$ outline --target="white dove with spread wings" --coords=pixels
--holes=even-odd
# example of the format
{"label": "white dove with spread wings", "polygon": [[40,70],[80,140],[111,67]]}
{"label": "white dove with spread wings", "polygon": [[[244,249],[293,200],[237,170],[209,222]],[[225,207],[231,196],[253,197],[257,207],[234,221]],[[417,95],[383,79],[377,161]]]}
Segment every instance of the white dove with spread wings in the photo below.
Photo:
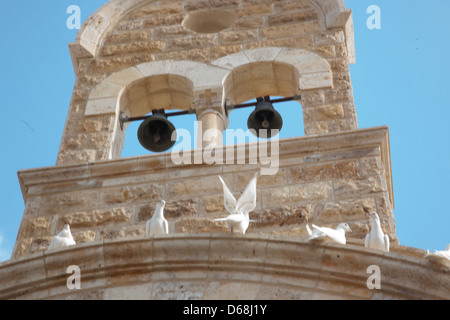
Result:
{"label": "white dove with spread wings", "polygon": [[235,233],[245,234],[250,222],[249,215],[250,212],[255,209],[256,205],[256,189],[257,175],[256,173],[247,186],[239,200],[237,201],[230,191],[221,177],[219,175],[219,178],[223,186],[224,196],[224,205],[226,210],[231,214],[225,218],[212,220],[215,221],[222,221],[226,222],[231,229],[231,233],[237,232]]}

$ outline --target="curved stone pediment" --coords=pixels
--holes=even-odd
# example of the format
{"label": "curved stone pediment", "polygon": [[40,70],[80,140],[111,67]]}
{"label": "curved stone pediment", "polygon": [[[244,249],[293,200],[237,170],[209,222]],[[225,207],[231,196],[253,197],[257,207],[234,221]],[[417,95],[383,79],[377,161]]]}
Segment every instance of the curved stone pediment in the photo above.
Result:
{"label": "curved stone pediment", "polygon": [[[309,299],[450,299],[448,266],[437,266],[420,257],[425,252],[399,247],[397,252],[383,253],[357,246],[347,245],[313,245],[299,240],[268,237],[199,234],[195,235],[174,235],[162,237],[108,241],[86,244],[64,250],[47,251],[6,263],[0,264],[0,299],[124,299],[197,300],[234,299],[259,300],[282,299],[288,300]],[[72,273],[67,271],[68,266],[77,266],[80,274],[81,290],[70,290],[66,283]],[[366,283],[372,274],[370,266],[378,266],[381,273],[381,289],[370,289]]]}

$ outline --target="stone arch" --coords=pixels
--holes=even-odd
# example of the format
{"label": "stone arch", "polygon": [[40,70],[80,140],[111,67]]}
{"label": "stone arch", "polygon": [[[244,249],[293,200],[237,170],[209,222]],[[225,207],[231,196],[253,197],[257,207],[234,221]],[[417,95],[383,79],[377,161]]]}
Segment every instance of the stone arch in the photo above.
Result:
{"label": "stone arch", "polygon": [[[115,73],[105,79],[93,89],[89,96],[85,114],[87,116],[112,113],[118,113],[119,103],[125,89],[132,85],[136,85],[137,81],[152,81],[144,79],[155,77],[166,78],[167,81],[174,79],[178,76],[187,79],[184,83],[177,84],[187,88],[179,89],[171,88],[177,91],[184,92],[183,97],[189,96],[186,91],[199,90],[206,88],[222,87],[222,78],[228,73],[228,70],[219,67],[206,65],[202,63],[190,61],[182,61],[164,60],[162,61],[155,61],[134,66]],[[165,109],[169,104],[169,110],[173,100],[162,99],[159,105],[165,103]],[[181,105],[182,109],[187,109],[194,101],[190,98],[188,102]],[[166,88],[166,92],[170,87],[169,82]]]}
{"label": "stone arch", "polygon": [[247,50],[218,59],[211,64],[230,69],[230,72],[224,80],[224,89],[226,98],[231,100],[232,103],[239,103],[260,96],[277,94],[286,96],[298,94],[303,90],[308,90],[328,87],[332,87],[332,73],[328,61],[316,54],[307,50],[291,48],[267,47],[255,49]]}
{"label": "stone arch", "polygon": [[[76,74],[78,69],[78,62],[83,59],[93,58],[97,57],[98,53],[102,46],[102,42],[109,32],[124,16],[143,5],[156,2],[156,0],[131,0],[127,1],[121,0],[111,0],[104,5],[89,17],[82,26],[77,34],[75,41],[69,45],[73,64]],[[354,50],[353,23],[351,17],[351,10],[345,9],[345,5],[343,0],[305,0],[312,6],[316,8],[323,22],[325,29],[340,27],[345,27],[347,35],[347,45],[351,59],[354,60]],[[190,0],[184,0],[185,6]]]}

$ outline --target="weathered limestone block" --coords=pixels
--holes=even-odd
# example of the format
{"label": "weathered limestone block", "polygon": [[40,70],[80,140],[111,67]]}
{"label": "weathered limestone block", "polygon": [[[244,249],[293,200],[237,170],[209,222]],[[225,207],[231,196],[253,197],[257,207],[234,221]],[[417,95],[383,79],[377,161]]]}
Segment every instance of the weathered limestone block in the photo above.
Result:
{"label": "weathered limestone block", "polygon": [[199,49],[184,50],[176,51],[172,51],[161,53],[155,55],[157,60],[185,60],[199,62],[208,62],[210,53],[209,49],[205,49],[197,48]]}
{"label": "weathered limestone block", "polygon": [[317,107],[317,111],[318,115],[315,118],[319,120],[323,120],[341,118],[344,116],[344,110],[342,104],[335,104],[331,105],[326,105]]}
{"label": "weathered limestone block", "polygon": [[164,187],[160,184],[154,183],[156,184],[149,184],[126,187],[106,189],[102,190],[102,194],[101,198],[103,203],[107,205],[111,205],[136,202],[149,201],[154,200],[158,200],[164,197]]}
{"label": "weathered limestone block", "polygon": [[138,41],[131,43],[111,45],[104,46],[102,52],[102,56],[107,57],[112,56],[120,54],[137,54],[142,52],[149,53],[158,53],[163,51],[165,47],[165,42],[161,41],[152,41],[146,40],[148,41]]}
{"label": "weathered limestone block", "polygon": [[91,230],[87,230],[83,231],[78,231],[72,232],[72,234],[76,243],[78,244],[90,242],[94,241],[96,237],[96,235],[95,231]]}
{"label": "weathered limestone block", "polygon": [[369,158],[364,158],[360,160],[360,164],[361,168],[362,171],[365,176],[370,176],[375,175],[384,174],[382,166],[381,159],[377,157],[371,157]]}
{"label": "weathered limestone block", "polygon": [[86,119],[81,123],[80,128],[81,130],[79,131],[88,132],[98,132],[102,130],[103,126],[103,121],[99,120],[90,119]]}
{"label": "weathered limestone block", "polygon": [[250,219],[258,221],[255,223],[251,223],[251,229],[256,228],[272,227],[277,226],[281,227],[286,225],[301,224],[308,223],[311,219],[312,215],[311,209],[311,205],[305,205],[303,206],[282,206],[277,208],[256,210],[250,213]]}
{"label": "weathered limestone block", "polygon": [[125,226],[119,228],[116,226],[110,227],[106,227],[98,232],[99,233],[97,237],[102,240],[106,239],[110,239],[135,238],[140,238],[144,237],[146,232],[145,229],[145,223],[140,225]]}
{"label": "weathered limestone block", "polygon": [[225,212],[223,194],[217,194],[219,195],[207,196],[203,197],[203,204],[205,213],[210,213]]}
{"label": "weathered limestone block", "polygon": [[297,167],[293,167],[288,169],[288,173],[291,183],[300,183],[306,181],[321,181],[334,179],[341,178],[356,178],[361,176],[359,167],[359,163],[355,160],[356,161],[342,161],[333,163],[305,165]]}
{"label": "weathered limestone block", "polygon": [[264,25],[264,18],[259,16],[246,16],[242,17],[233,24],[233,30],[247,30],[256,29],[263,25]]}
{"label": "weathered limestone block", "polygon": [[186,11],[192,11],[206,9],[210,9],[211,7],[210,1],[206,0],[187,0],[186,2],[185,0],[184,9]]}
{"label": "weathered limestone block", "polygon": [[126,68],[135,66],[145,62],[150,62],[155,60],[155,54],[146,52],[144,53],[131,55],[121,56],[103,57],[96,60],[92,62],[91,68],[91,72],[100,74],[117,72],[118,71]]}
{"label": "weathered limestone block", "polygon": [[41,236],[48,235],[48,230],[52,229],[54,221],[54,216],[39,216],[41,217],[36,217],[24,218],[22,221],[18,236],[19,238],[24,237],[36,238]]}
{"label": "weathered limestone block", "polygon": [[325,102],[325,92],[322,90],[314,90],[312,91],[307,91],[302,94],[302,101],[303,109],[313,106],[318,105],[323,105]]}
{"label": "weathered limestone block", "polygon": [[169,39],[167,41],[167,48],[171,50],[188,50],[198,48],[202,48],[216,45],[217,41],[217,35],[197,35],[195,36],[188,37]]}
{"label": "weathered limestone block", "polygon": [[348,61],[347,63],[346,59],[332,59],[330,62],[331,67],[334,73],[346,73],[347,75],[349,68]]}
{"label": "weathered limestone block", "polygon": [[321,45],[323,46],[318,46],[313,48],[313,51],[317,53],[323,57],[327,59],[333,58],[336,57],[336,47],[333,45]]}
{"label": "weathered limestone block", "polygon": [[212,218],[187,218],[181,219],[176,221],[174,225],[174,232],[177,233],[225,233],[229,232],[229,228],[227,227],[225,223],[212,221]]}
{"label": "weathered limestone block", "polygon": [[144,29],[146,30],[132,30],[123,32],[119,32],[111,34],[111,35],[105,43],[105,45],[108,45],[122,43],[127,43],[139,41],[148,41],[152,39],[153,30],[149,29]]}
{"label": "weathered limestone block", "polygon": [[303,1],[285,2],[286,1],[280,2],[282,1],[278,2],[275,2],[272,4],[273,6],[274,13],[287,12],[305,9],[309,9],[311,7],[310,6],[307,2]]}
{"label": "weathered limestone block", "polygon": [[[269,187],[282,186],[287,185],[286,171],[281,167],[275,175],[267,175],[269,176],[258,175],[257,180],[257,184],[259,188]],[[238,173],[235,176],[235,180],[234,189],[239,190],[243,188],[243,186],[247,185],[253,176],[255,172],[247,172],[245,173]]]}
{"label": "weathered limestone block", "polygon": [[258,34],[257,30],[251,30],[245,31],[239,30],[241,31],[234,31],[224,32],[220,34],[219,41],[220,45],[224,46],[229,45],[237,45],[243,43],[251,42],[259,40],[258,39]]}
{"label": "weathered limestone block", "polygon": [[272,13],[272,9],[270,4],[268,3],[263,3],[261,0],[260,2],[256,2],[243,4],[240,8],[236,9],[236,12],[239,18],[244,17],[263,15],[271,14]]}
{"label": "weathered limestone block", "polygon": [[[186,179],[182,181],[171,182],[167,184],[167,188],[169,197],[174,198],[183,198],[201,195],[205,195],[213,193],[219,193],[223,192],[221,183],[217,177],[203,177],[205,178],[190,179]],[[222,177],[227,185],[232,185],[230,177],[224,176]]]}
{"label": "weathered limestone block", "polygon": [[[33,239],[31,238],[21,238],[19,241],[19,237],[17,241],[16,241],[12,258],[18,258],[24,256],[28,254],[31,254],[30,250]],[[48,246],[50,242],[49,240],[47,246]]]}
{"label": "weathered limestone block", "polygon": [[386,187],[382,182],[381,177],[377,176],[372,177],[368,177],[364,179],[359,180],[353,179],[336,179],[334,183],[334,194],[337,199],[341,199],[350,198],[367,194],[371,194],[378,193],[386,191]]}
{"label": "weathered limestone block", "polygon": [[265,28],[261,30],[261,39],[275,39],[291,37],[293,36],[306,34],[313,33],[320,30],[320,25],[315,22],[306,22],[302,23],[276,26]]}
{"label": "weathered limestone block", "polygon": [[298,185],[292,185],[287,187],[266,189],[262,190],[262,197],[263,207],[273,207],[279,205],[293,204],[305,201],[320,200],[327,199],[331,199],[332,195],[332,186],[331,182],[313,182],[315,183],[310,183]]}
{"label": "weathered limestone block", "polygon": [[144,18],[143,21],[143,28],[149,28],[161,26],[168,26],[177,24],[181,24],[184,18],[184,14],[176,13],[175,14],[171,14],[158,16],[149,16]]}
{"label": "weathered limestone block", "polygon": [[344,221],[351,224],[352,221],[368,220],[368,213],[371,211],[376,211],[377,207],[374,198],[364,198],[362,199],[337,201],[320,203],[314,205],[313,214],[314,220],[316,224],[321,225],[328,223],[338,223]]}
{"label": "weathered limestone block", "polygon": [[26,202],[25,206],[24,217],[30,216],[34,216],[38,215],[40,209],[40,205],[41,199],[39,196],[35,196],[33,197],[29,197]]}
{"label": "weathered limestone block", "polygon": [[73,228],[83,228],[113,224],[121,223],[129,221],[132,215],[131,209],[124,207],[120,208],[115,208],[99,210],[95,210],[90,212],[83,212],[67,214],[62,216],[60,220],[60,225],[69,224]]}
{"label": "weathered limestone block", "polygon": [[191,216],[196,214],[197,212],[197,205],[196,201],[192,200],[187,200],[185,201],[181,201],[166,203],[164,214],[167,218],[177,218],[183,216]]}
{"label": "weathered limestone block", "polygon": [[[164,213],[165,218],[169,220],[169,224],[171,219],[175,219],[181,217],[187,217],[192,216],[197,214],[197,202],[193,200],[180,200],[182,201],[170,202],[166,202]],[[155,202],[150,205],[145,205],[141,206],[138,210],[137,217],[137,221],[140,222],[148,221],[153,215],[159,203],[160,202]]]}
{"label": "weathered limestone block", "polygon": [[93,162],[97,160],[101,160],[101,159],[98,155],[97,157],[98,152],[95,150],[67,150],[71,148],[67,148],[64,144],[60,151],[59,155],[58,153],[57,163],[61,164],[62,163],[66,164],[84,163]]}
{"label": "weathered limestone block", "polygon": [[305,131],[305,135],[312,136],[316,135],[325,134],[329,132],[327,123],[325,122],[317,122],[319,121],[315,122],[305,123],[304,127]]}
{"label": "weathered limestone block", "polygon": [[260,44],[252,46],[250,43],[246,45],[247,49],[256,48],[260,46],[265,47],[273,47],[296,48],[308,48],[313,47],[313,39],[311,35],[302,35],[300,36],[295,36],[290,38],[278,39],[263,40]]}
{"label": "weathered limestone block", "polygon": [[316,11],[312,9],[305,9],[307,10],[295,11],[289,10],[291,11],[278,12],[273,15],[269,15],[267,18],[267,22],[269,27],[273,26],[282,25],[289,23],[297,23],[309,21],[314,21],[318,20],[318,17]]}
{"label": "weathered limestone block", "polygon": [[40,252],[45,250],[48,249],[49,246],[52,239],[52,237],[46,236],[42,237],[40,237],[32,238],[32,241],[30,245],[27,249],[28,253],[32,254],[33,253]]}
{"label": "weathered limestone block", "polygon": [[353,97],[350,95],[349,90],[345,89],[335,89],[331,90],[326,90],[325,93],[325,99],[327,103],[332,104],[344,102],[352,101]]}
{"label": "weathered limestone block", "polygon": [[69,212],[76,212],[76,210],[88,208],[94,208],[97,206],[99,198],[99,191],[95,190],[89,190],[85,191],[78,191],[66,192],[53,195],[42,199],[40,208],[39,215],[46,215],[61,214]]}
{"label": "weathered limestone block", "polygon": [[243,50],[243,46],[241,45],[231,45],[227,46],[216,46],[211,48],[210,51],[211,60],[216,60],[227,55],[230,55],[239,52]]}
{"label": "weathered limestone block", "polygon": [[316,33],[314,36],[316,46],[317,45],[333,45],[341,43],[344,43],[345,39],[345,36],[343,31],[330,31],[328,32]]}
{"label": "weathered limestone block", "polygon": [[129,16],[130,19],[135,20],[147,17],[148,16],[164,16],[172,14],[181,13],[183,10],[183,3],[160,3],[156,4],[152,2],[152,3],[143,6],[139,8],[134,10]]}
{"label": "weathered limestone block", "polygon": [[180,25],[173,25],[171,26],[166,26],[156,29],[155,31],[154,40],[158,39],[163,40],[174,37],[181,37],[186,36],[190,33],[187,29]]}

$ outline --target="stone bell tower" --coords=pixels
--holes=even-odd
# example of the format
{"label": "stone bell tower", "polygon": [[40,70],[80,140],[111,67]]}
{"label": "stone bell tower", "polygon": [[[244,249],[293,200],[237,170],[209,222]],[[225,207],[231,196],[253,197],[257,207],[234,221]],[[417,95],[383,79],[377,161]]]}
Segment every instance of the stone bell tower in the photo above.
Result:
{"label": "stone bell tower", "polygon": [[[19,178],[26,207],[11,261],[0,265],[0,298],[91,299],[137,298],[154,299],[209,299],[450,298],[449,281],[442,283],[445,272],[424,262],[420,250],[399,246],[393,213],[394,204],[388,127],[358,129],[349,68],[355,61],[352,13],[341,0],[169,0],[110,0],[86,21],[69,47],[76,76],[76,80],[56,164],[52,167],[19,171]],[[223,190],[217,175],[221,175],[237,198],[251,177],[267,165],[261,161],[251,162],[249,153],[238,151],[251,148],[251,144],[223,148],[222,136],[229,123],[227,106],[266,96],[297,97],[298,106],[303,112],[305,136],[281,140],[271,154],[278,159],[276,174],[258,176],[256,209],[249,215],[253,221],[245,236],[230,235],[226,224],[212,221],[227,214],[223,202]],[[202,142],[206,131],[213,129],[218,133],[209,143],[218,154],[231,151],[236,160],[231,164],[173,163],[170,152],[129,158],[121,157],[128,125],[120,120],[124,117],[141,117],[160,109],[193,111],[201,125],[198,141]],[[312,245],[306,242],[306,223],[334,227],[346,221],[353,231],[347,235],[347,245]],[[364,238],[370,229],[368,211],[378,212],[383,230],[391,239],[391,253],[381,253],[364,248]],[[169,222],[170,235],[151,238],[145,236],[145,225],[162,199],[166,201],[165,216]],[[50,239],[69,223],[77,245],[66,249],[48,250]],[[367,268],[378,264],[383,272],[383,289],[374,291],[366,288]],[[71,265],[79,266],[83,278],[80,290],[71,290],[66,286],[67,268]],[[192,150],[192,157],[202,154],[203,149]]]}

